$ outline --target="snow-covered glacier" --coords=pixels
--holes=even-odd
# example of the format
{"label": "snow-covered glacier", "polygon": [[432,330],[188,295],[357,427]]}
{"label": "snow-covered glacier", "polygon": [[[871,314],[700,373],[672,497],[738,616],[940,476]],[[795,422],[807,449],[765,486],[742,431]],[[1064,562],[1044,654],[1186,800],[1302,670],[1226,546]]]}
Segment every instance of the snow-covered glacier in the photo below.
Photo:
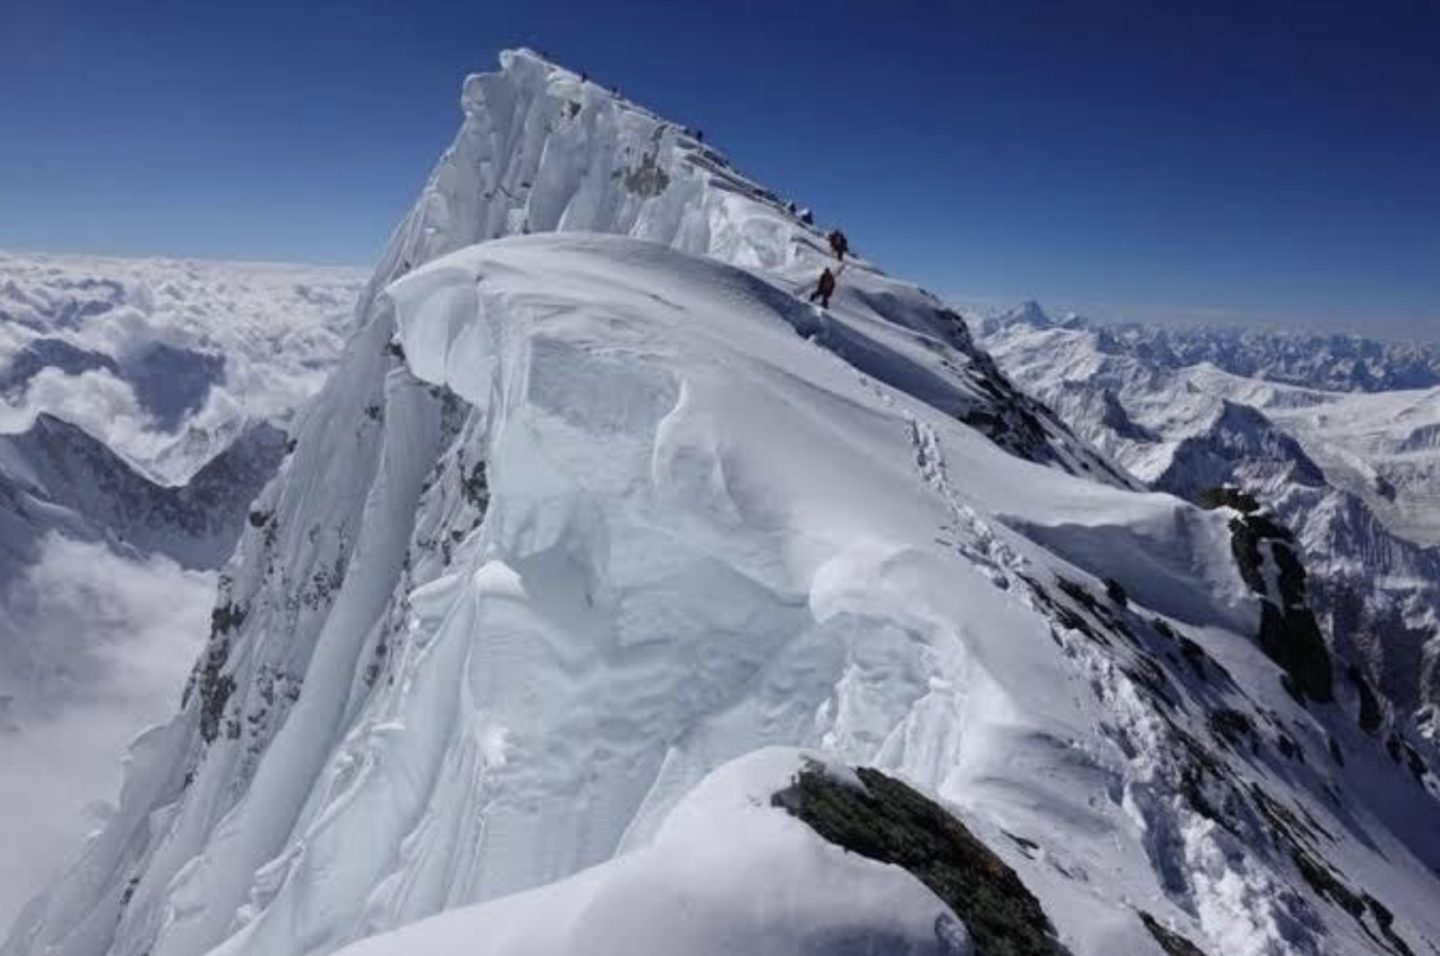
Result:
{"label": "snow-covered glacier", "polygon": [[631,952],[1405,954],[1440,945],[1437,779],[1422,741],[1393,756],[1364,729],[1369,704],[1308,637],[1303,570],[1283,529],[1238,499],[1207,510],[1143,488],[1003,377],[950,308],[863,260],[847,260],[831,309],[804,300],[829,255],[818,231],[684,130],[525,50],[464,84],[465,121],[367,287],[341,364],[297,422],[295,451],[253,508],[178,716],[136,742],[120,808],[72,870],[15,925],[5,956],[307,954]]}

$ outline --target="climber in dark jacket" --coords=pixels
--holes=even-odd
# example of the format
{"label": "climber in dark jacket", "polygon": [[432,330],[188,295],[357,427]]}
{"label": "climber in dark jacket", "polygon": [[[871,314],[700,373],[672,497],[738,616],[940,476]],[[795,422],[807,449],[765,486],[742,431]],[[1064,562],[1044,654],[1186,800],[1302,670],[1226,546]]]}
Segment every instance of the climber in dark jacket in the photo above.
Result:
{"label": "climber in dark jacket", "polygon": [[816,288],[809,297],[809,302],[814,302],[819,298],[822,308],[828,308],[830,299],[835,290],[836,284],[835,276],[830,269],[826,268],[822,272]]}
{"label": "climber in dark jacket", "polygon": [[831,248],[837,259],[842,260],[849,251],[848,240],[844,233],[837,229],[830,232],[827,238]]}

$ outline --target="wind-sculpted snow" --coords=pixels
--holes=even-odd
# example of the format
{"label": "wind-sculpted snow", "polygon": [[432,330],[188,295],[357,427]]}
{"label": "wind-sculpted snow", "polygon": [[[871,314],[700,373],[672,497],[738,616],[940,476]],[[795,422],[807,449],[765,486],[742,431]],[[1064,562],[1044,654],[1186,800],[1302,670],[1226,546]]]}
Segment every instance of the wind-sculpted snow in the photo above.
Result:
{"label": "wind-sculpted snow", "polygon": [[[252,510],[179,716],[137,743],[121,807],[68,876],[18,923],[4,953],[61,956],[314,956],[466,903],[495,903],[373,944],[376,952],[447,945],[453,932],[483,932],[493,952],[566,953],[588,926],[596,948],[657,939],[585,906],[637,906],[649,887],[698,892],[695,946],[719,950],[732,927],[743,951],[778,951],[810,931],[844,930],[836,943],[966,953],[968,930],[901,872],[848,857],[752,803],[785,788],[754,752],[778,744],[881,770],[939,798],[1027,889],[1074,954],[1151,953],[1182,938],[1213,954],[1401,953],[1438,942],[1434,773],[1397,766],[1354,720],[1363,702],[1342,682],[1335,704],[1308,706],[1288,694],[1259,640],[1262,600],[1234,561],[1230,510],[1202,511],[1170,495],[1145,493],[1005,380],[943,305],[861,262],[848,265],[830,310],[815,310],[798,295],[827,261],[813,232],[682,131],[523,51],[465,85],[466,124],[384,257],[336,373],[295,424],[295,451]],[[767,922],[741,910],[788,873],[835,888],[797,887],[791,918]],[[684,859],[710,807],[720,828]],[[708,882],[692,866],[708,858],[722,869]]]}
{"label": "wind-sculpted snow", "polygon": [[[551,231],[621,233],[765,273],[782,293],[809,293],[825,265],[834,266],[821,233],[801,220],[801,214],[731,168],[726,159],[685,130],[523,50],[502,53],[502,72],[468,77],[463,92],[464,123],[413,210],[400,225],[361,304],[364,316],[385,283],[440,255],[494,237]],[[898,385],[967,420],[1016,453],[1122,485],[1130,480],[1069,434],[1048,410],[1016,391],[972,341],[960,316],[914,286],[887,278],[870,263],[852,258],[844,266],[838,299],[850,302],[870,320],[862,335],[838,329],[831,348],[868,373],[887,375]]]}
{"label": "wind-sculpted snow", "polygon": [[968,956],[973,952],[964,927],[946,906],[908,873],[826,844],[770,801],[799,772],[835,774],[835,786],[864,788],[846,768],[824,768],[815,756],[775,748],[746,756],[710,775],[667,815],[652,844],[555,884],[479,906],[460,909],[348,947],[346,956],[451,956],[512,956],[572,953],[681,953],[693,956],[886,953],[898,956]]}

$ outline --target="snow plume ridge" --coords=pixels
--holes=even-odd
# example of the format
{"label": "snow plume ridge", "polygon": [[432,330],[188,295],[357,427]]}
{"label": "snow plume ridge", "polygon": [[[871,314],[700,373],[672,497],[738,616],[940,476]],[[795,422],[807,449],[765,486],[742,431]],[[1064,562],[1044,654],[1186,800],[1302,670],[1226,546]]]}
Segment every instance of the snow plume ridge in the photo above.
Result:
{"label": "snow plume ridge", "polygon": [[688,131],[525,49],[503,52],[501,72],[468,76],[462,91],[462,128],[439,162],[415,207],[399,226],[371,284],[371,300],[387,283],[415,266],[467,245],[506,235],[556,231],[587,231],[627,235],[740,264],[778,269],[792,263],[807,245],[816,262],[823,242],[770,193],[732,170],[726,160]]}
{"label": "snow plume ridge", "polygon": [[[1439,823],[1431,798],[1336,728],[1350,770],[1323,763],[1330,717],[1289,698],[1252,639],[1259,607],[1233,563],[1225,515],[1142,492],[1008,383],[943,305],[861,262],[848,266],[831,309],[815,310],[798,295],[829,259],[817,234],[689,134],[524,51],[506,54],[500,72],[466,81],[464,125],[376,271],[338,371],[296,423],[296,449],[253,508],[179,716],[137,742],[120,808],[63,882],[17,923],[4,956],[316,956],[433,914],[477,903],[482,925],[509,925],[497,905],[564,918],[653,861],[677,856],[674,833],[714,832],[707,811],[820,853],[768,809],[745,762],[772,745],[817,749],[835,763],[875,765],[937,795],[1020,874],[1074,954],[1155,953],[1152,923],[1220,954],[1368,953],[1374,938],[1440,939],[1429,910],[1436,853],[1413,836]],[[897,871],[832,855],[811,871],[860,880],[819,888],[904,903],[903,938],[922,952],[967,952],[960,928],[925,950],[934,902]],[[463,941],[493,955],[544,951],[481,931]],[[1271,844],[1253,823],[1262,805],[1288,826],[1293,836]],[[770,793],[794,765],[763,760]],[[555,910],[550,888],[581,893]]]}
{"label": "snow plume ridge", "polygon": [[[385,316],[379,296],[386,285],[419,265],[464,246],[504,236],[556,232],[589,232],[625,235],[761,273],[783,294],[808,293],[824,267],[836,265],[822,234],[799,208],[734,170],[726,158],[693,133],[526,49],[503,52],[500,72],[468,76],[462,91],[462,128],[437,165],[415,206],[397,229],[359,306],[362,320]],[[907,351],[923,351],[921,364],[942,369],[920,368],[870,361],[875,343],[867,336],[824,334],[841,330],[817,327],[815,339],[870,375],[904,379],[889,382],[939,404],[944,411],[970,421],[1012,452],[1129,487],[1131,479],[1072,435],[1054,415],[1013,388],[970,336],[960,316],[915,286],[886,277],[872,263],[852,256],[843,265],[842,295],[892,331],[910,337]]]}

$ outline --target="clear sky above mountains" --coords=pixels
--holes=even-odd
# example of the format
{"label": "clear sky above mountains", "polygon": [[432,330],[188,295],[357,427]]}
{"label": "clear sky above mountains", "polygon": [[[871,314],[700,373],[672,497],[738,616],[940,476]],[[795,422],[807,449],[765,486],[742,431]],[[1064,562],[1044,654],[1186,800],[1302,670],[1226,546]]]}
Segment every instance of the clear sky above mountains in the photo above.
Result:
{"label": "clear sky above mountains", "polygon": [[6,49],[0,69],[0,247],[365,263],[378,251],[457,125],[460,77],[491,68],[500,47],[528,44],[677,120],[700,127],[748,173],[848,230],[856,249],[961,300],[1003,302],[1025,297],[1109,316],[1269,320],[1440,338],[1440,3],[1430,0],[1355,2],[1069,2],[757,3],[370,2],[20,0],[0,14]]}

